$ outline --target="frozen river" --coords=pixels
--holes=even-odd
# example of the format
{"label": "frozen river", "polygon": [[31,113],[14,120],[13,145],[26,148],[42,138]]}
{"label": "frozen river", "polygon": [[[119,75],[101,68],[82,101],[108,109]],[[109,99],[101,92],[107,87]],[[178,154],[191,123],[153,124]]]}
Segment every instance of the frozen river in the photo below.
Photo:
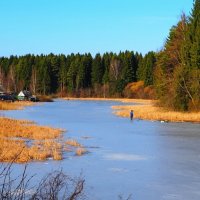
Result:
{"label": "frozen river", "polygon": [[[50,171],[62,168],[65,173],[73,176],[77,176],[82,172],[86,181],[85,192],[89,200],[109,200],[118,199],[118,195],[122,194],[125,198],[131,193],[134,200],[200,200],[200,124],[182,123],[165,123],[146,121],[136,119],[132,122],[128,119],[115,116],[111,107],[113,105],[123,104],[118,102],[102,101],[69,101],[57,100],[52,103],[46,103],[27,108],[21,111],[8,111],[4,112],[5,116],[13,117],[19,119],[27,119],[32,120],[41,125],[47,125],[66,129],[65,137],[75,138],[82,144],[88,148],[89,153],[81,157],[74,156],[73,154],[66,154],[64,160],[58,161],[32,162],[28,167],[31,173],[36,173],[41,177]],[[14,169],[19,170],[23,165],[16,165]]]}

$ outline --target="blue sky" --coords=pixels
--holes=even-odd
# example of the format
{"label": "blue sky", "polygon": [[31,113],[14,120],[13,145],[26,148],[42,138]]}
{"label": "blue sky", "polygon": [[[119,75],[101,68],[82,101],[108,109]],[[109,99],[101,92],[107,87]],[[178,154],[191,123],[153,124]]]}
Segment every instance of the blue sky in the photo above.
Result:
{"label": "blue sky", "polygon": [[161,49],[168,34],[171,26],[176,24],[180,17],[182,11],[189,14],[193,5],[193,0],[0,0],[0,56],[21,55],[29,53],[38,54],[45,53],[43,54],[53,53],[58,54],[62,53],[66,54],[91,52],[92,54],[101,53],[112,51],[117,53],[120,51],[131,50],[140,52],[144,54],[151,50],[156,51]]}

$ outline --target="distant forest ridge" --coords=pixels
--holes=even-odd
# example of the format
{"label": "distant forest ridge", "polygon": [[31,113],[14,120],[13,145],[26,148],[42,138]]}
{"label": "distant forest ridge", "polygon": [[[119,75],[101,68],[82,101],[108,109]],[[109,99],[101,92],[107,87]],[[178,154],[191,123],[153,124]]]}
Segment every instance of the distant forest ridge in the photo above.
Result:
{"label": "distant forest ridge", "polygon": [[163,106],[176,110],[185,111],[191,110],[200,111],[200,0],[195,0],[190,16],[182,15],[178,23],[171,28],[167,39],[162,50],[158,52],[149,52],[144,56],[138,52],[128,51],[117,53],[106,53],[102,55],[98,54],[92,57],[90,53],[85,54],[57,55],[52,54],[46,55],[32,55],[3,57],[0,58],[0,84],[2,84],[6,91],[10,91],[17,92],[24,89],[30,90],[33,94],[60,94],[60,96],[95,97],[121,97],[144,98],[158,98]]}
{"label": "distant forest ridge", "polygon": [[[143,80],[146,86],[153,85],[153,67],[156,59],[154,52],[150,52],[144,57],[140,54],[136,52],[125,51],[118,54],[112,53],[106,53],[102,55],[97,54],[93,58],[90,53],[86,54],[56,55],[52,54],[46,55],[37,55],[37,56],[29,54],[24,56],[10,56],[10,58],[0,57],[0,75],[2,83],[6,91],[12,91],[16,92],[25,89],[31,90],[32,93],[37,94],[52,94],[59,93],[62,95],[85,96],[104,96],[108,97],[113,96],[124,96],[123,92],[126,85],[129,83],[135,82],[139,80]],[[146,64],[143,59],[147,57],[150,62],[147,69],[143,69],[143,65]],[[151,70],[149,69],[151,64]]]}

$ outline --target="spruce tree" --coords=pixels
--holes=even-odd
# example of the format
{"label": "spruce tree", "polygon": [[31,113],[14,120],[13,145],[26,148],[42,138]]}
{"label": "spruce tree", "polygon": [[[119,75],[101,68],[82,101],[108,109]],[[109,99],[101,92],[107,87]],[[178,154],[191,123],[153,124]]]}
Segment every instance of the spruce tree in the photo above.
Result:
{"label": "spruce tree", "polygon": [[200,69],[200,0],[195,0],[194,4],[194,8],[192,10],[191,16],[189,19],[189,30],[188,39],[191,44],[190,50],[191,60],[190,59],[191,64],[191,68],[196,69]]}
{"label": "spruce tree", "polygon": [[198,110],[200,109],[200,0],[195,0],[193,8],[191,14],[189,18],[188,27],[186,34],[186,38],[184,44],[184,46],[182,52],[182,64],[184,69],[183,71],[182,82],[182,87],[186,93],[186,98],[188,98],[187,105],[187,109]]}
{"label": "spruce tree", "polygon": [[94,87],[95,85],[96,84],[102,84],[102,81],[104,72],[104,68],[103,68],[101,55],[98,53],[93,60],[92,67],[92,83]]}

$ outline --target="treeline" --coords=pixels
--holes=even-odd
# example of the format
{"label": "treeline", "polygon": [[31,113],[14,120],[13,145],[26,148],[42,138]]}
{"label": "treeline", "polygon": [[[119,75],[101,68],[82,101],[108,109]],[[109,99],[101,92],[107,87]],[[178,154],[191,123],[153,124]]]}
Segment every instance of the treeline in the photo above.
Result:
{"label": "treeline", "polygon": [[188,17],[183,14],[180,21],[176,24],[178,25],[172,27],[163,49],[157,55],[156,68],[154,72],[154,84],[156,88],[158,97],[161,101],[162,105],[178,110],[184,111],[191,110],[200,110],[200,0],[196,0],[190,16]]}
{"label": "treeline", "polygon": [[[58,94],[62,96],[91,97],[111,97],[158,98],[163,106],[176,110],[184,111],[193,110],[200,110],[200,0],[195,0],[191,15],[188,17],[183,14],[180,21],[170,29],[169,35],[163,48],[160,52],[150,52],[143,56],[139,53],[130,51],[121,52],[118,54],[113,53],[97,54],[93,57],[89,54],[54,55],[54,54],[35,56],[36,55],[16,56],[10,56],[10,58],[0,57],[0,82],[7,91],[19,91],[24,89],[31,90],[33,94]],[[154,88],[156,92],[154,97]],[[151,95],[145,95],[146,92]],[[133,84],[131,82],[139,82]]]}
{"label": "treeline", "polygon": [[[3,57],[0,58],[0,80],[6,91],[12,91],[17,92],[25,89],[29,90],[34,94],[60,94],[60,96],[95,97],[124,97],[124,89],[127,84],[139,80],[144,80],[146,85],[149,85],[153,83],[153,65],[155,61],[155,55],[152,51],[144,57],[141,54],[128,51],[117,54],[111,53],[106,53],[102,55],[96,54],[94,58],[89,54],[85,54],[57,55],[52,54],[36,56],[34,55],[27,55],[18,57],[16,56],[10,56],[9,58]],[[147,62],[149,66],[145,66]]]}

